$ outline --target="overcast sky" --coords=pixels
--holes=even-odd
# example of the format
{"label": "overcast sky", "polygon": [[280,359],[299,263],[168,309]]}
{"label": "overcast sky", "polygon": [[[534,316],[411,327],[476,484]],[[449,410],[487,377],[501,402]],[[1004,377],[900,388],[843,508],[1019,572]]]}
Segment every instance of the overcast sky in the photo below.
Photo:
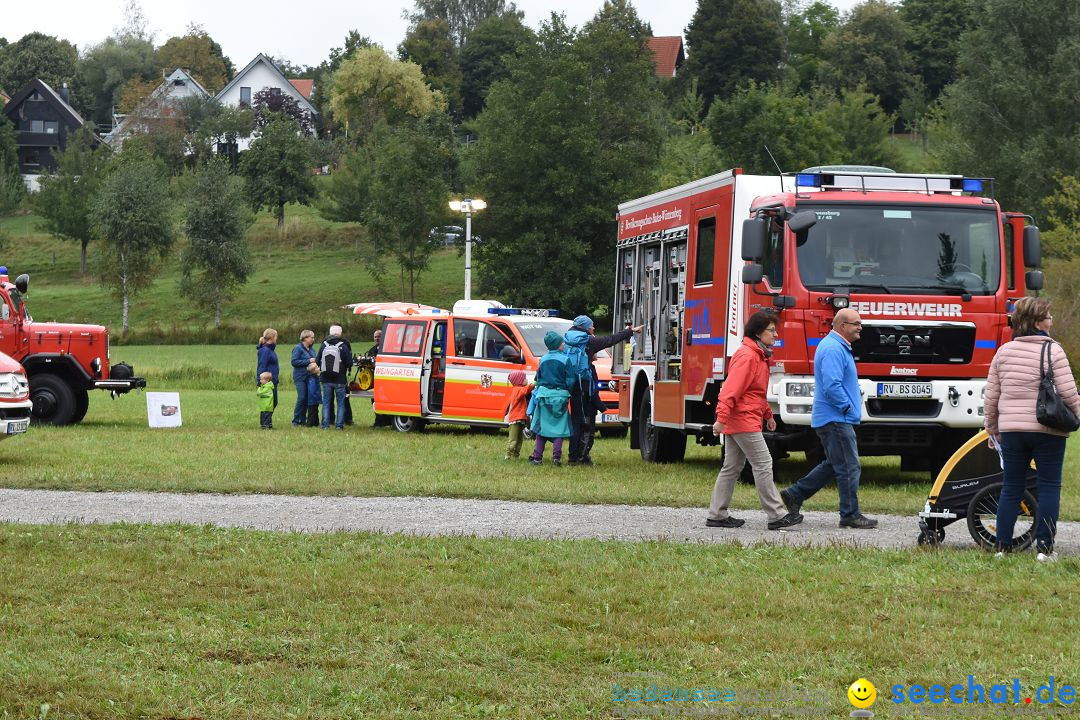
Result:
{"label": "overcast sky", "polygon": [[[158,45],[169,37],[182,34],[191,22],[201,25],[223,48],[225,53],[239,70],[260,51],[302,65],[316,65],[326,58],[331,47],[341,46],[348,30],[355,29],[394,52],[407,28],[401,12],[414,6],[411,1],[391,0],[384,2],[333,0],[319,0],[310,3],[280,0],[187,0],[183,2],[143,0],[142,5]],[[88,3],[84,0],[52,0],[44,6],[16,0],[3,0],[4,7],[0,14],[0,35],[13,42],[34,30],[67,39],[81,50],[106,38],[122,21],[123,0]],[[698,0],[635,0],[639,15],[651,25],[655,35],[682,34],[696,7]],[[603,0],[518,0],[517,6],[525,12],[525,22],[534,28],[552,12],[565,13],[568,24],[578,27],[595,14]],[[833,5],[844,11],[858,0],[833,0]]]}

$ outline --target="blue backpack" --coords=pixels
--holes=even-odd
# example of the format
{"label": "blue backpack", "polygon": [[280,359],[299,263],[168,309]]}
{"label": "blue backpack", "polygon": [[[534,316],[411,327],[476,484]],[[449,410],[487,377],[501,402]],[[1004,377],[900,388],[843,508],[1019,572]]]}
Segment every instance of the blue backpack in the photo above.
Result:
{"label": "blue backpack", "polygon": [[[584,336],[583,341],[579,343],[571,343],[568,337],[563,336],[566,346],[565,350],[567,357],[566,364],[570,372],[571,377],[575,378],[580,386],[587,387],[592,384],[592,374],[591,365],[586,350],[589,335],[579,331],[575,331]],[[574,331],[569,331],[567,335]]]}

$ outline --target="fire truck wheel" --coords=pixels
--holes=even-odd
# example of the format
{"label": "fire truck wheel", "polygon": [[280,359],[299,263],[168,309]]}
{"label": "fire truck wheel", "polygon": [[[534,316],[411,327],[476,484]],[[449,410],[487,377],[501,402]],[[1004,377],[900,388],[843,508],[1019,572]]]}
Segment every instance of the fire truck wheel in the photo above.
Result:
{"label": "fire truck wheel", "polygon": [[393,425],[398,432],[407,433],[420,431],[424,426],[424,420],[420,418],[407,416],[394,416]]}
{"label": "fire truck wheel", "polygon": [[87,413],[89,405],[89,395],[87,391],[81,388],[77,389],[73,389],[75,400],[75,412],[71,422],[74,424],[82,421]]}
{"label": "fire truck wheel", "polygon": [[77,407],[75,394],[70,385],[57,375],[47,374],[34,374],[30,379],[30,394],[33,405],[32,414],[35,421],[48,424],[59,425],[66,425],[74,422]]}
{"label": "fire truck wheel", "polygon": [[650,394],[646,391],[642,396],[639,406],[638,420],[639,424],[640,451],[642,459],[648,462],[666,463],[671,462],[680,462],[684,459],[686,444],[686,435],[674,429],[655,426],[652,421]]}

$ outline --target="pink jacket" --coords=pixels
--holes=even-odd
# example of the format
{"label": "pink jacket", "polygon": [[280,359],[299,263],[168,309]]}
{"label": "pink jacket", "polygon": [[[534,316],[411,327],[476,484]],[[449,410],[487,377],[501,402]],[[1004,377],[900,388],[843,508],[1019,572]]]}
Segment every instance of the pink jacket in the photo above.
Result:
{"label": "pink jacket", "polygon": [[772,418],[773,414],[767,399],[769,368],[764,352],[752,338],[743,338],[743,344],[733,355],[728,371],[728,376],[723,385],[717,401],[716,421],[723,424],[725,435],[743,433],[762,432],[763,421]]}
{"label": "pink jacket", "polygon": [[[1036,420],[1036,403],[1040,381],[1040,356],[1049,337],[1034,335],[1014,339],[999,348],[991,364],[984,400],[984,425],[991,434],[1003,432],[1040,432],[1062,436],[1069,434],[1046,427]],[[1055,343],[1050,347],[1054,381],[1060,397],[1075,412],[1080,413],[1080,397],[1065,352],[1059,344]]]}

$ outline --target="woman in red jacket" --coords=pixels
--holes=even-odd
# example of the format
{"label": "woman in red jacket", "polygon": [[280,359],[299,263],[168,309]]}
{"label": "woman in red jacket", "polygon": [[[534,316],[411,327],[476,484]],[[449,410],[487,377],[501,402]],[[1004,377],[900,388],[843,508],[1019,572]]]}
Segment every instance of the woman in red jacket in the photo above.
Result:
{"label": "woman in red jacket", "polygon": [[731,516],[728,509],[735,483],[748,459],[751,465],[760,501],[767,516],[767,529],[778,530],[802,523],[803,515],[796,513],[787,513],[773,480],[772,459],[763,436],[763,422],[771,432],[777,427],[766,396],[769,377],[769,360],[777,334],[775,313],[760,311],[753,314],[745,325],[743,343],[731,359],[727,378],[718,397],[714,435],[725,435],[724,463],[716,479],[706,526],[711,527],[738,528],[746,522]]}

